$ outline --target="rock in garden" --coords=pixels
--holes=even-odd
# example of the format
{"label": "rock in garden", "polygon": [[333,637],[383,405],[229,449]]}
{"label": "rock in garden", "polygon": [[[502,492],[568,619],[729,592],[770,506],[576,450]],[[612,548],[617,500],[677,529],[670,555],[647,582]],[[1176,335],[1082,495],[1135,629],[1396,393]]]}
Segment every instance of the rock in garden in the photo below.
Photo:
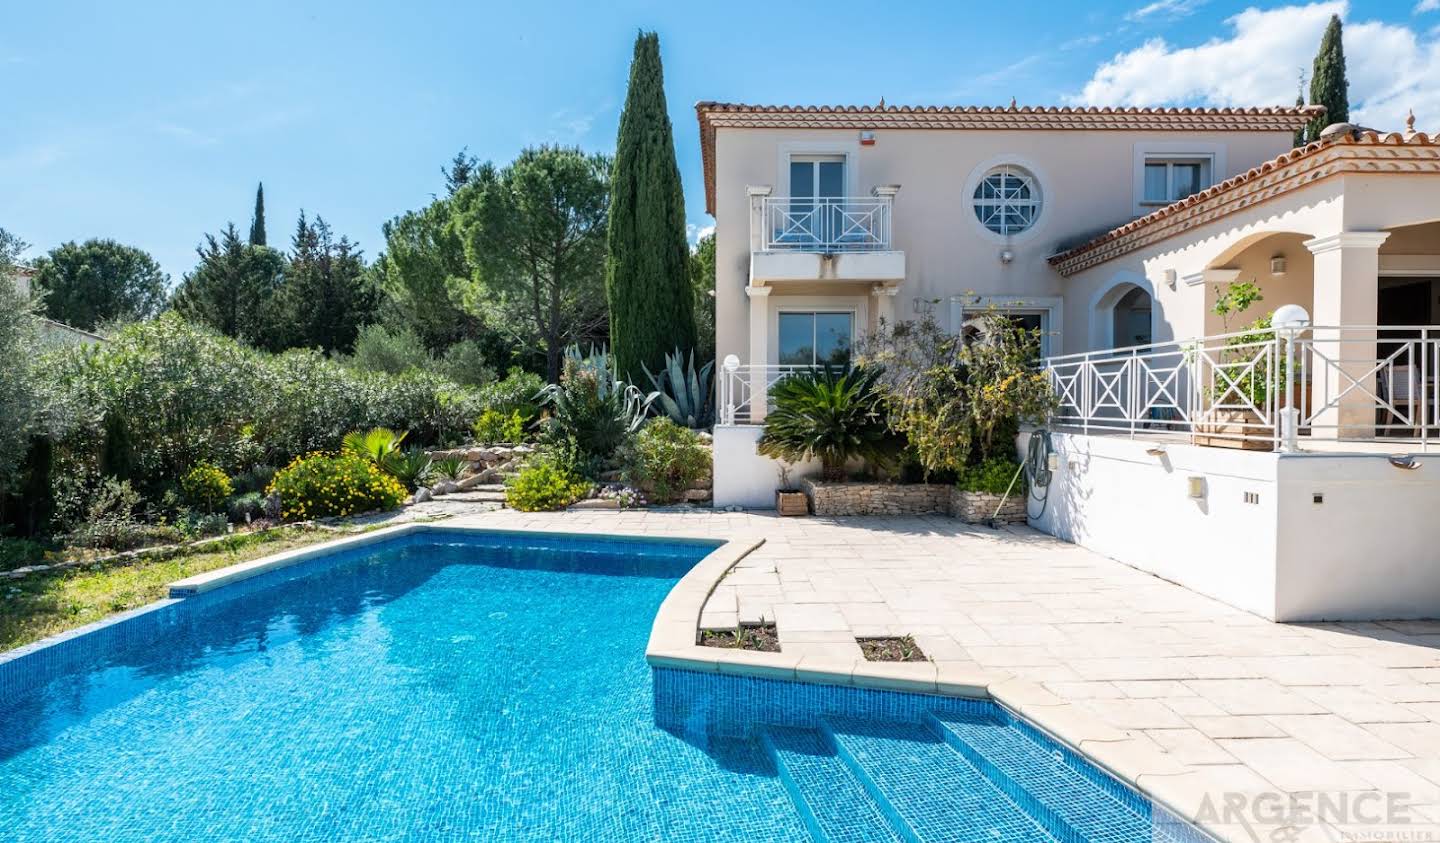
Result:
{"label": "rock in garden", "polygon": [[445,495],[453,493],[459,490],[458,486],[454,481],[445,480],[434,484],[431,488],[432,493],[437,496]]}
{"label": "rock in garden", "polygon": [[429,501],[433,498],[431,491],[427,488],[421,487],[411,496],[411,503],[421,503]]}

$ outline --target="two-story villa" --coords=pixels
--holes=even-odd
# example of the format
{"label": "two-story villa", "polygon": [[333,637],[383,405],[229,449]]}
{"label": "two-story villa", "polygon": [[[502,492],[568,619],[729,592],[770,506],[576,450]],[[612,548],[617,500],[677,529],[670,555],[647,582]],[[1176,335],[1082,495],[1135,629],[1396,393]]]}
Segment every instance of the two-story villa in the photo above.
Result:
{"label": "two-story villa", "polygon": [[[716,220],[717,424],[715,498],[718,505],[770,506],[779,477],[776,465],[755,453],[769,385],[791,368],[847,359],[854,340],[878,324],[929,314],[955,332],[975,313],[997,307],[1040,329],[1061,408],[1055,424],[1055,490],[1030,523],[1271,617],[1410,616],[1440,609],[1440,534],[1397,539],[1389,524],[1440,506],[1440,479],[1415,470],[1402,479],[1385,453],[1405,449],[1424,455],[1440,430],[1440,328],[1440,288],[1440,139],[1414,130],[1384,134],[1345,123],[1304,148],[1292,149],[1294,133],[1321,112],[1309,107],[1186,109],[760,106],[703,102],[697,105],[708,209]],[[1214,312],[1215,297],[1237,280],[1257,284],[1264,300],[1225,319]],[[1287,321],[1261,341],[1241,346],[1225,335],[1286,304]],[[1390,565],[1345,572],[1342,554],[1378,554]],[[1203,447],[1228,439],[1265,452]],[[1253,548],[1235,545],[1235,529],[1260,537]],[[1157,563],[1154,550],[1160,541],[1176,550]],[[1407,463],[1439,472],[1423,455]],[[1362,507],[1334,506],[1353,495]]]}

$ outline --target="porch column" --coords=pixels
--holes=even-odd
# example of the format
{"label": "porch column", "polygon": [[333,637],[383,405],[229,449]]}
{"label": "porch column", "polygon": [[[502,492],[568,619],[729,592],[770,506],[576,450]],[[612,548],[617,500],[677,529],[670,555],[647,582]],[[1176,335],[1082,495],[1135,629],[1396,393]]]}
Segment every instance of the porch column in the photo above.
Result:
{"label": "porch column", "polygon": [[749,285],[745,288],[750,304],[749,322],[750,406],[750,419],[753,424],[764,420],[767,411],[768,395],[767,367],[770,361],[768,335],[770,287]]}
{"label": "porch column", "polygon": [[1308,240],[1303,244],[1314,256],[1312,323],[1318,327],[1313,332],[1315,356],[1310,362],[1314,438],[1370,438],[1375,435],[1375,378],[1367,374],[1375,365],[1376,337],[1372,328],[1377,322],[1379,249],[1390,232],[1349,231]]}
{"label": "porch column", "polygon": [[895,298],[898,292],[898,286],[884,285],[877,285],[872,289],[871,294],[875,304],[875,325],[877,329],[882,321],[889,327],[893,329],[895,322]]}

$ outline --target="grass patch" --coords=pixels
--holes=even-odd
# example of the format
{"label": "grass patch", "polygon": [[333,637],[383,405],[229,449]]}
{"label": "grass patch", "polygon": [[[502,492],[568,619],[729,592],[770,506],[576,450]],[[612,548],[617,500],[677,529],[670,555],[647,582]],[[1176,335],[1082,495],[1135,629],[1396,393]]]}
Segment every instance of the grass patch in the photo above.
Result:
{"label": "grass patch", "polygon": [[896,637],[859,638],[857,641],[867,661],[903,662],[916,662],[927,661],[927,658],[911,636]]}
{"label": "grass patch", "polygon": [[776,625],[772,623],[763,623],[759,625],[743,625],[734,630],[706,630],[701,633],[701,646],[769,652],[779,652],[781,648],[778,639],[778,633]]}
{"label": "grass patch", "polygon": [[167,597],[169,583],[196,574],[339,537],[332,531],[298,527],[288,527],[253,533],[243,533],[164,559],[139,559],[127,564],[115,563],[33,574],[16,580],[0,580],[0,652]]}

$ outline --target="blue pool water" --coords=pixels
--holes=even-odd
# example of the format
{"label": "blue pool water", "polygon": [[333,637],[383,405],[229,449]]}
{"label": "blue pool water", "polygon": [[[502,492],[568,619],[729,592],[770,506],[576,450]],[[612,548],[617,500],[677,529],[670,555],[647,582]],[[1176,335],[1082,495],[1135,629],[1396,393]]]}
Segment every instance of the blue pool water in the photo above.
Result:
{"label": "blue pool water", "polygon": [[433,531],[315,560],[184,600],[168,601],[100,630],[0,662],[0,838],[9,841],[548,841],[1191,840],[1184,828],[1157,825],[1149,804],[993,706],[975,702],[650,669],[642,658],[651,620],[669,588],[713,546]]}

